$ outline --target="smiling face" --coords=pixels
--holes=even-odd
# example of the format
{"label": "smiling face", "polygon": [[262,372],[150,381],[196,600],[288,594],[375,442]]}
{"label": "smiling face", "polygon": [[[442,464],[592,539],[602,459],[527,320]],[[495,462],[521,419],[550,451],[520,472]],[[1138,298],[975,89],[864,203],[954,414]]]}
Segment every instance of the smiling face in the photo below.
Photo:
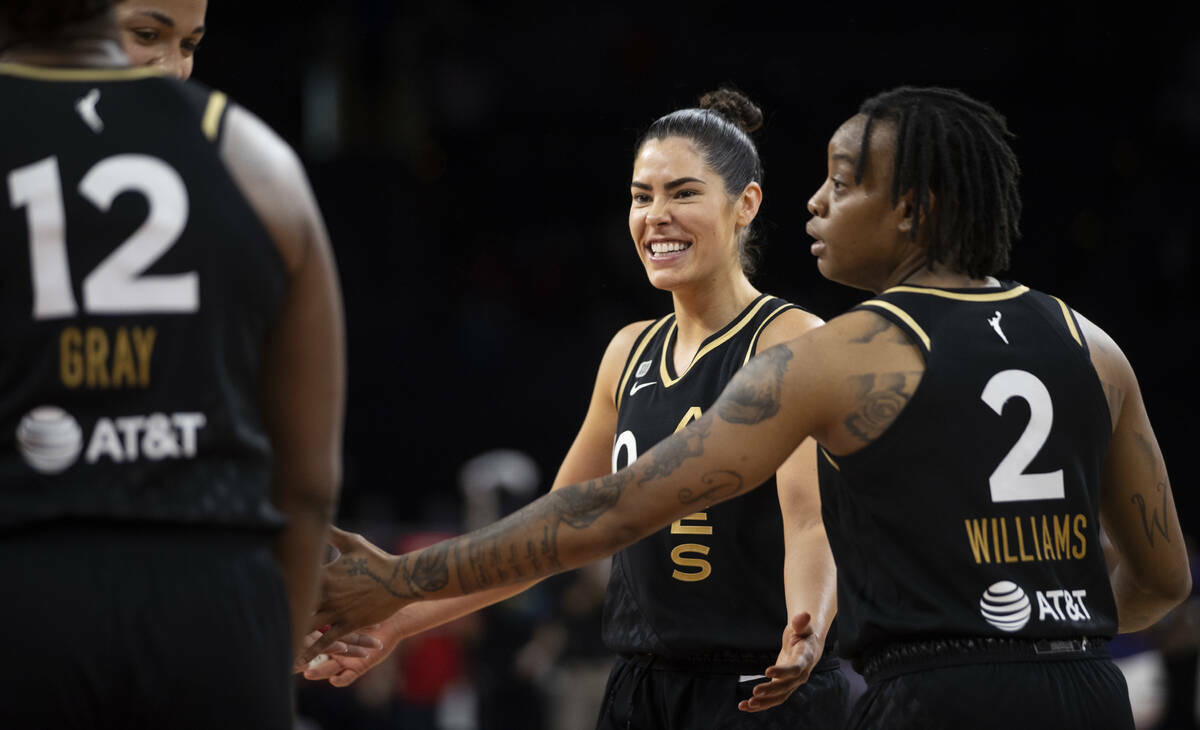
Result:
{"label": "smiling face", "polygon": [[125,52],[135,66],[155,66],[161,68],[168,74],[184,80],[191,76],[195,52],[204,34],[207,0],[126,0],[117,5],[117,15]]}
{"label": "smiling face", "polygon": [[840,126],[828,144],[826,180],[808,202],[808,210],[813,216],[805,229],[816,240],[811,250],[818,260],[819,271],[826,278],[849,286],[878,292],[890,285],[896,274],[911,261],[922,258],[920,246],[908,237],[911,226],[911,196],[902,195],[897,205],[892,205],[892,174],[894,162],[895,129],[893,123],[877,120],[872,126],[867,163],[862,180],[856,183],[855,176],[866,118],[859,114]]}
{"label": "smiling face", "polygon": [[713,281],[722,276],[741,273],[736,233],[752,221],[761,202],[762,191],[758,183],[752,183],[733,200],[726,192],[723,179],[706,164],[694,145],[683,136],[646,140],[634,161],[629,218],[630,232],[651,284],[657,288],[672,291],[694,284]]}

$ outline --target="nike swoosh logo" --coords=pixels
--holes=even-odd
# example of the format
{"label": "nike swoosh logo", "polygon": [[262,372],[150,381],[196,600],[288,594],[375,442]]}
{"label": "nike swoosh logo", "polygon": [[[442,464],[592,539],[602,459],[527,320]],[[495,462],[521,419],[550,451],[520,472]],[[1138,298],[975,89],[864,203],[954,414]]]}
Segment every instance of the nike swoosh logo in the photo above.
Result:
{"label": "nike swoosh logo", "polygon": [[640,390],[645,388],[650,387],[656,384],[655,382],[649,382],[644,384],[640,384],[635,383],[631,388],[630,393],[631,396]]}

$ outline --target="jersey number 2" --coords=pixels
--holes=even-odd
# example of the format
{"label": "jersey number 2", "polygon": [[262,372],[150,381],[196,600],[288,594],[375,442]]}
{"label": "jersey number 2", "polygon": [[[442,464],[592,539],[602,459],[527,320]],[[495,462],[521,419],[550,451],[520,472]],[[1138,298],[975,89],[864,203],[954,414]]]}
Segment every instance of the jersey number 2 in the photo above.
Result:
{"label": "jersey number 2", "polygon": [[991,475],[989,481],[993,503],[1032,500],[1062,499],[1065,495],[1063,471],[1029,474],[1024,471],[1037,455],[1049,436],[1053,421],[1053,407],[1050,393],[1042,381],[1027,371],[1013,369],[999,372],[989,380],[981,395],[982,400],[997,414],[1002,414],[1004,406],[1010,398],[1017,397],[1026,401],[1030,408],[1030,419],[1023,433]]}
{"label": "jersey number 2", "polygon": [[[194,272],[171,275],[140,275],[174,245],[185,228],[189,213],[188,191],[180,175],[164,161],[145,155],[124,154],[103,159],[87,172],[79,185],[79,192],[102,212],[107,212],[120,193],[135,192],[147,198],[149,213],[142,226],[83,279],[84,311],[95,314],[164,313],[190,313],[199,310],[199,276]],[[7,177],[12,208],[26,207],[34,297],[33,318],[39,320],[74,316],[78,310],[70,277],[66,240],[66,219],[58,159],[51,157],[11,172]]]}

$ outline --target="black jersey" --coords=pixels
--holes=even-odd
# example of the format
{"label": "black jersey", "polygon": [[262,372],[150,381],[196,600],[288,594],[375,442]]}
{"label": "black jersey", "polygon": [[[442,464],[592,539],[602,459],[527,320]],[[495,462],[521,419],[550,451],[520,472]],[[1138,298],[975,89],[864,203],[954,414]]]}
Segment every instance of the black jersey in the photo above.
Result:
{"label": "black jersey", "polygon": [[888,642],[946,637],[1011,637],[1037,639],[1115,635],[1116,612],[1100,544],[1098,520],[1100,473],[1111,436],[1111,416],[1074,315],[1061,300],[1009,282],[996,289],[951,290],[911,286],[897,286],[857,307],[880,314],[904,330],[923,353],[926,368],[916,391],[888,429],[875,441],[850,455],[832,456],[822,448],[818,461],[825,526],[838,567],[840,636],[844,655],[860,656]]}
{"label": "black jersey", "polygon": [[226,109],[224,94],[159,76],[145,70],[59,70],[5,64],[0,65],[0,137],[0,296],[0,528],[59,518],[204,523],[260,528],[277,528],[282,519],[269,502],[270,448],[257,401],[266,333],[281,309],[287,274],[273,242],[219,158],[218,147]]}
{"label": "black jersey", "polygon": [[[778,653],[781,631],[788,620],[783,583],[783,527],[774,477],[757,490],[684,518],[614,555],[604,610],[602,638],[613,652],[654,654],[679,659],[735,657],[747,654],[768,656],[768,665]],[[618,421],[613,453],[613,471],[632,463],[637,456],[697,418],[713,404],[727,383],[754,353],[762,329],[793,304],[762,294],[733,320],[702,343],[687,371],[677,375],[672,364],[676,324],[673,314],[658,320],[639,336],[628,358],[617,393]]]}

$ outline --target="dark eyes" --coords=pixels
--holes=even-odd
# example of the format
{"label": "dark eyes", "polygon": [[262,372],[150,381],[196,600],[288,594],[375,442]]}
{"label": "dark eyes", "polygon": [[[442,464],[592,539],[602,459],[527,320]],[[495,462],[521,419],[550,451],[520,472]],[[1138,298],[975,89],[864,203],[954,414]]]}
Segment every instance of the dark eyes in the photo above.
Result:
{"label": "dark eyes", "polygon": [[835,191],[839,191],[845,188],[845,184],[841,181],[835,178],[829,178],[832,184]]}
{"label": "dark eyes", "polygon": [[635,203],[648,203],[650,199],[650,196],[644,193],[634,193],[632,196],[632,201]]}
{"label": "dark eyes", "polygon": [[157,30],[145,28],[141,28],[137,29],[132,29],[131,32],[141,41],[149,43],[152,43],[158,40],[159,34]]}

